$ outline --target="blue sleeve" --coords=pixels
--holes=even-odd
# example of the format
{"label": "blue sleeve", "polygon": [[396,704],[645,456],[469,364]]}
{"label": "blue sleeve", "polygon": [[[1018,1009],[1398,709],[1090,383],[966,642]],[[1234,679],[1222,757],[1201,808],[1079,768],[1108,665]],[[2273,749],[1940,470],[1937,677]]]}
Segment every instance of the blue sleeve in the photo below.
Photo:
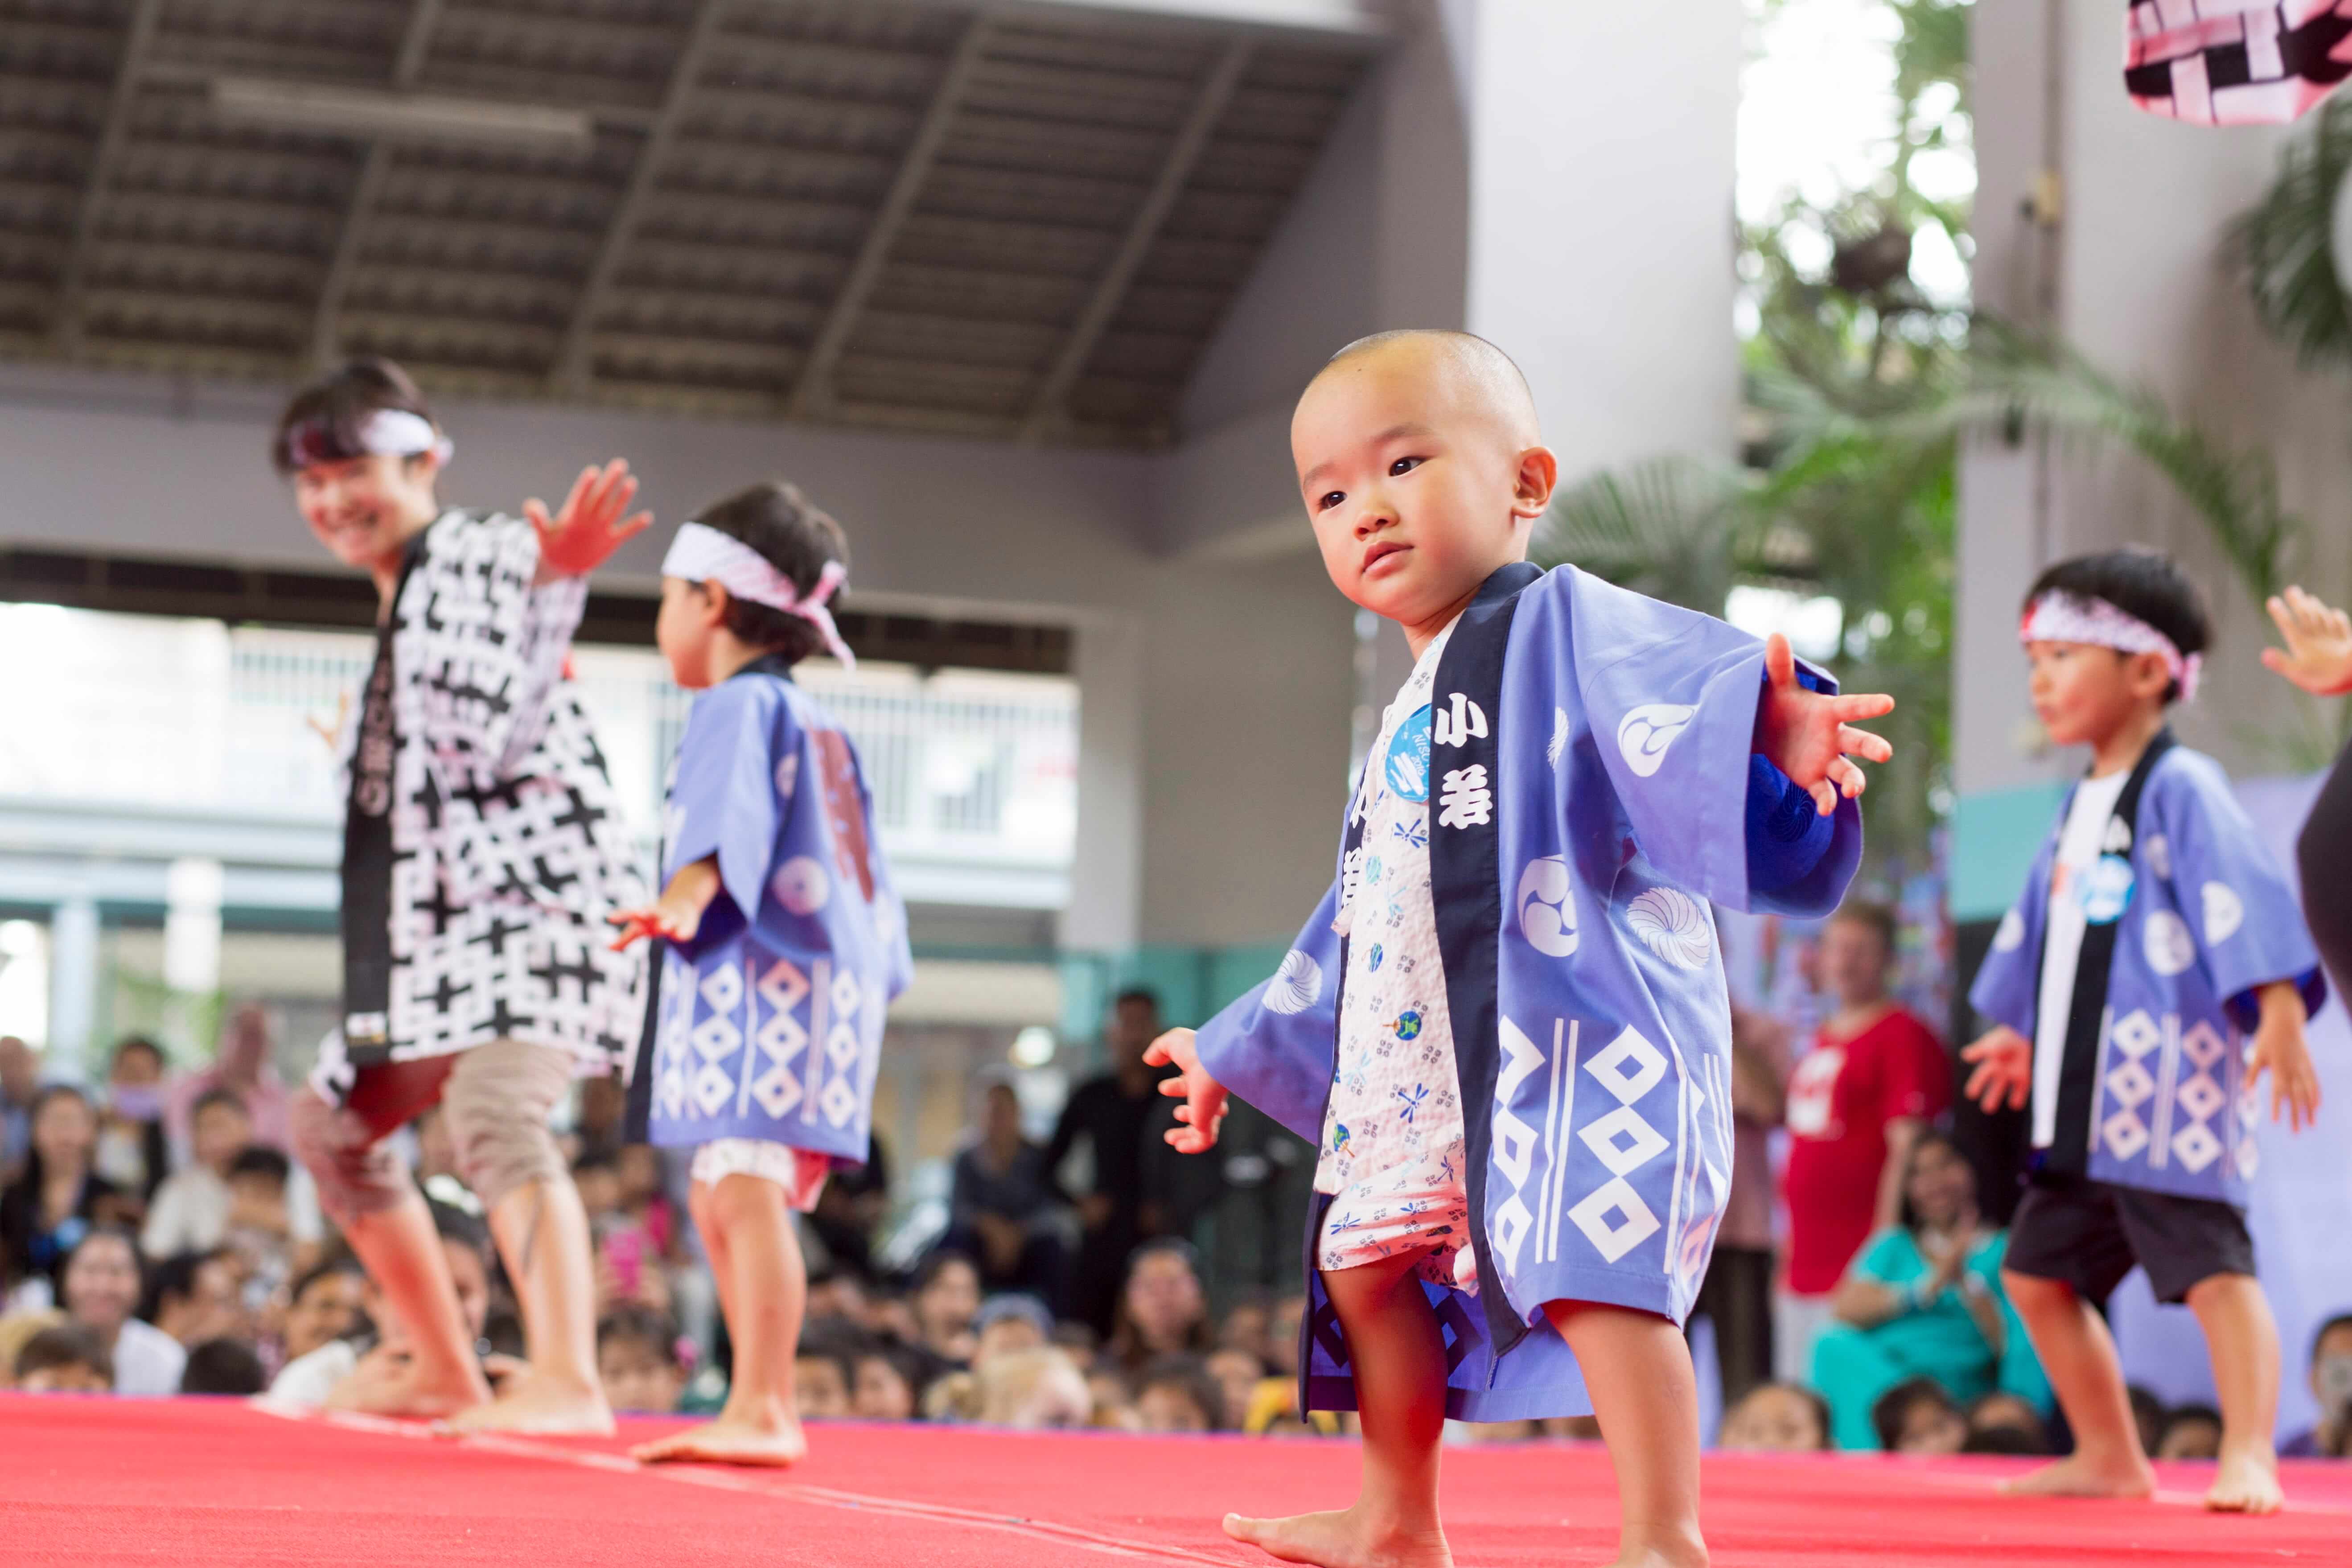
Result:
{"label": "blue sleeve", "polygon": [[1746,809],[1748,871],[1751,893],[1769,893],[1800,882],[1813,870],[1832,847],[1836,832],[1836,818],[1820,814],[1811,795],[1760,753],[1750,753]]}
{"label": "blue sleeve", "polygon": [[1340,949],[1330,925],[1337,913],[1339,889],[1336,884],[1324,898],[1275,976],[1228,1006],[1197,1032],[1196,1047],[1202,1066],[1225,1089],[1311,1143],[1319,1143],[1336,1056]]}
{"label": "blue sleeve", "polygon": [[2242,809],[2219,765],[2200,753],[2177,748],[2160,765],[2148,788],[2163,828],[2169,835],[2171,881],[2175,900],[2196,931],[2215,991],[2241,1029],[2252,1031],[2260,1016],[2255,992],[2271,982],[2292,981],[2302,994],[2308,1016],[2326,1001],[2326,984],[2289,879]]}
{"label": "blue sleeve", "polygon": [[667,842],[662,872],[666,881],[685,865],[715,856],[724,892],[747,922],[757,919],[783,808],[772,759],[797,746],[798,733],[786,706],[763,679],[744,678],[723,681],[695,700],[680,744],[669,803]]}

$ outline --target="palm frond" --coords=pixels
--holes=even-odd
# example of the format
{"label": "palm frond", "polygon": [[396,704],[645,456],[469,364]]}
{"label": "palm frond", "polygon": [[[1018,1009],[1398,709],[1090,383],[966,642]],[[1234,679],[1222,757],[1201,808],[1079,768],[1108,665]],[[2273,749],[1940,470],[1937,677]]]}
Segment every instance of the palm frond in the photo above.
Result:
{"label": "palm frond", "polygon": [[1749,503],[1750,487],[1741,472],[1729,465],[1674,454],[1587,476],[1559,492],[1538,528],[1530,553],[1545,566],[1570,563],[1627,588],[1718,616],[1743,562],[1752,555],[1757,517]]}
{"label": "palm frond", "polygon": [[2277,176],[2259,202],[2233,220],[2225,236],[2223,256],[2246,288],[2263,327],[2294,348],[2306,369],[2352,363],[2352,313],[2333,253],[2332,232],[2336,202],[2352,164],[2352,99],[2331,98],[2311,119],[2309,129],[2282,148]]}

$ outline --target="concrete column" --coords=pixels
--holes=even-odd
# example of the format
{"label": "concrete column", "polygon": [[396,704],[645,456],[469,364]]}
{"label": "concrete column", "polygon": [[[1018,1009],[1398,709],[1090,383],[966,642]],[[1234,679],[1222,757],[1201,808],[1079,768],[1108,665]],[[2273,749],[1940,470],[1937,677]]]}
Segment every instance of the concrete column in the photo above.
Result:
{"label": "concrete column", "polygon": [[1117,952],[1131,949],[1138,940],[1142,894],[1143,784],[1143,631],[1136,620],[1104,616],[1082,624],[1075,641],[1076,678],[1079,687],[1078,815],[1070,900],[1060,921],[1059,945],[1077,952]]}
{"label": "concrete column", "polygon": [[101,967],[100,948],[100,922],[96,900],[81,894],[54,906],[50,922],[51,962],[47,1071],[59,1076],[81,1078],[89,1076],[97,1017]]}

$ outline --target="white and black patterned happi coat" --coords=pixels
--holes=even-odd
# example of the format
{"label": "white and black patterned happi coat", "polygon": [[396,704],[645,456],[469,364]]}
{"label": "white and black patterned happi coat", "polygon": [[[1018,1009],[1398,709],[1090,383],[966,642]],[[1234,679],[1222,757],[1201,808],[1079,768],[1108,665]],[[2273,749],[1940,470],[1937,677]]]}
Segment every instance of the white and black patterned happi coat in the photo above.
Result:
{"label": "white and black patterned happi coat", "polygon": [[[451,510],[420,537],[396,593],[389,627],[391,743],[387,893],[379,883],[375,900],[387,906],[387,978],[380,1013],[359,998],[348,967],[345,1027],[325,1042],[314,1083],[333,1100],[349,1089],[355,1069],[377,1063],[441,1057],[505,1037],[572,1051],[585,1075],[628,1064],[643,1007],[644,948],[611,952],[608,916],[646,898],[634,844],[618,813],[604,758],[563,664],[587,596],[582,578],[533,585],[540,558],[536,533],[525,521]],[[372,872],[346,858],[343,896],[351,906]],[[356,752],[369,707],[363,700],[352,739]],[[347,938],[347,966],[365,943]]]}

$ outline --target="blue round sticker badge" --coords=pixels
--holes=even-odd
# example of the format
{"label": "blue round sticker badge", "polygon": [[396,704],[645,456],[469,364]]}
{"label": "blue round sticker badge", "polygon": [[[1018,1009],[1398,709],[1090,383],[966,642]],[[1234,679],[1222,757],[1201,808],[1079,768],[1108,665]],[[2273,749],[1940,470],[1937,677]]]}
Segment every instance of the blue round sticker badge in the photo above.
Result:
{"label": "blue round sticker badge", "polygon": [[2136,878],[2129,858],[2117,853],[2103,855],[2084,875],[2081,896],[2082,907],[2086,924],[2107,925],[2118,920],[2129,906]]}
{"label": "blue round sticker badge", "polygon": [[1429,773],[1432,752],[1432,709],[1426,703],[1400,724],[1388,749],[1383,772],[1388,786],[1404,800],[1424,804],[1429,798]]}

